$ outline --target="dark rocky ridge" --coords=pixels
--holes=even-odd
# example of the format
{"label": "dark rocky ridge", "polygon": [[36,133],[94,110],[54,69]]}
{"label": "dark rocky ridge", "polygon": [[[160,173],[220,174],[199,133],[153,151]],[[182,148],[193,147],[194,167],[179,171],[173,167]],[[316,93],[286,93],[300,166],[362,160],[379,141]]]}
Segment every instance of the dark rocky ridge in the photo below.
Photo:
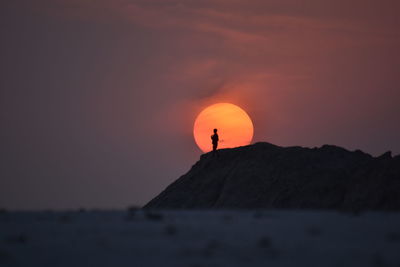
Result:
{"label": "dark rocky ridge", "polygon": [[191,170],[170,185],[143,208],[156,209],[203,209],[226,208],[295,208],[355,210],[400,210],[400,156],[392,157],[390,151],[379,157],[373,157],[359,150],[352,152],[336,146],[325,145],[319,148],[287,147],[281,147],[266,143],[255,143],[257,144],[237,148],[220,150],[220,157],[213,157],[211,153],[204,154]]}

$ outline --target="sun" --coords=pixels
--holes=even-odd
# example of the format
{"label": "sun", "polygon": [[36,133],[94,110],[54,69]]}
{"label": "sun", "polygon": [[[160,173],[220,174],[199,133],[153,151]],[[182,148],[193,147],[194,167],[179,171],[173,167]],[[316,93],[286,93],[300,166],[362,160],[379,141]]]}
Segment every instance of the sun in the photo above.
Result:
{"label": "sun", "polygon": [[213,133],[213,129],[218,129],[219,139],[218,149],[225,148],[230,148],[247,145],[251,143],[253,137],[254,129],[252,121],[247,113],[242,109],[236,105],[228,103],[218,103],[207,107],[202,111],[200,113],[195,120],[193,132],[195,141],[199,148],[204,152],[208,152],[212,150],[211,136]]}

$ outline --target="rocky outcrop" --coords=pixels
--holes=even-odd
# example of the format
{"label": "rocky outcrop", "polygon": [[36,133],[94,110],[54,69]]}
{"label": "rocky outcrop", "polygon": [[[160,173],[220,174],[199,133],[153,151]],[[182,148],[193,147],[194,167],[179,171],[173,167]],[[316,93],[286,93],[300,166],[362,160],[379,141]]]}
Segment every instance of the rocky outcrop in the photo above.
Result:
{"label": "rocky outcrop", "polygon": [[390,152],[386,153],[379,157],[373,157],[359,150],[352,152],[336,146],[325,145],[319,148],[287,147],[281,147],[266,143],[255,143],[257,144],[236,148],[219,150],[219,157],[214,156],[210,153],[204,154],[191,170],[170,185],[143,208],[156,209],[203,209],[226,208],[295,208],[355,210],[400,210],[400,156],[392,157]]}

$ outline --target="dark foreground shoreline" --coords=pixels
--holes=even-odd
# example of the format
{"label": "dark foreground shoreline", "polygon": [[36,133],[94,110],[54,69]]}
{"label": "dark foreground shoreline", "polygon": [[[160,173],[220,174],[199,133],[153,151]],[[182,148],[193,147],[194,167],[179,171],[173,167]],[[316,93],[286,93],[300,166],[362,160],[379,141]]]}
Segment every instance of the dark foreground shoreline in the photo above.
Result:
{"label": "dark foreground shoreline", "polygon": [[331,211],[293,210],[186,210],[179,211],[143,210],[133,208],[126,211],[81,211],[9,212],[0,212],[0,266],[7,266],[150,266],[316,266],[400,266],[400,229],[400,212],[374,212],[352,213]]}

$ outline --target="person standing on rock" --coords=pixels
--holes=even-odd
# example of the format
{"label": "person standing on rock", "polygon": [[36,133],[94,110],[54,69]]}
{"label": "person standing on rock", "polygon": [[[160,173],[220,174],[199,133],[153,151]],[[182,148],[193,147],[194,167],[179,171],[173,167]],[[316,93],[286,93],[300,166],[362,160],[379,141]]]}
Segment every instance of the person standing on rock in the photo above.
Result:
{"label": "person standing on rock", "polygon": [[214,129],[214,134],[212,135],[211,136],[213,148],[213,155],[215,155],[219,156],[219,154],[217,150],[218,145],[219,137],[217,133],[217,129]]}

